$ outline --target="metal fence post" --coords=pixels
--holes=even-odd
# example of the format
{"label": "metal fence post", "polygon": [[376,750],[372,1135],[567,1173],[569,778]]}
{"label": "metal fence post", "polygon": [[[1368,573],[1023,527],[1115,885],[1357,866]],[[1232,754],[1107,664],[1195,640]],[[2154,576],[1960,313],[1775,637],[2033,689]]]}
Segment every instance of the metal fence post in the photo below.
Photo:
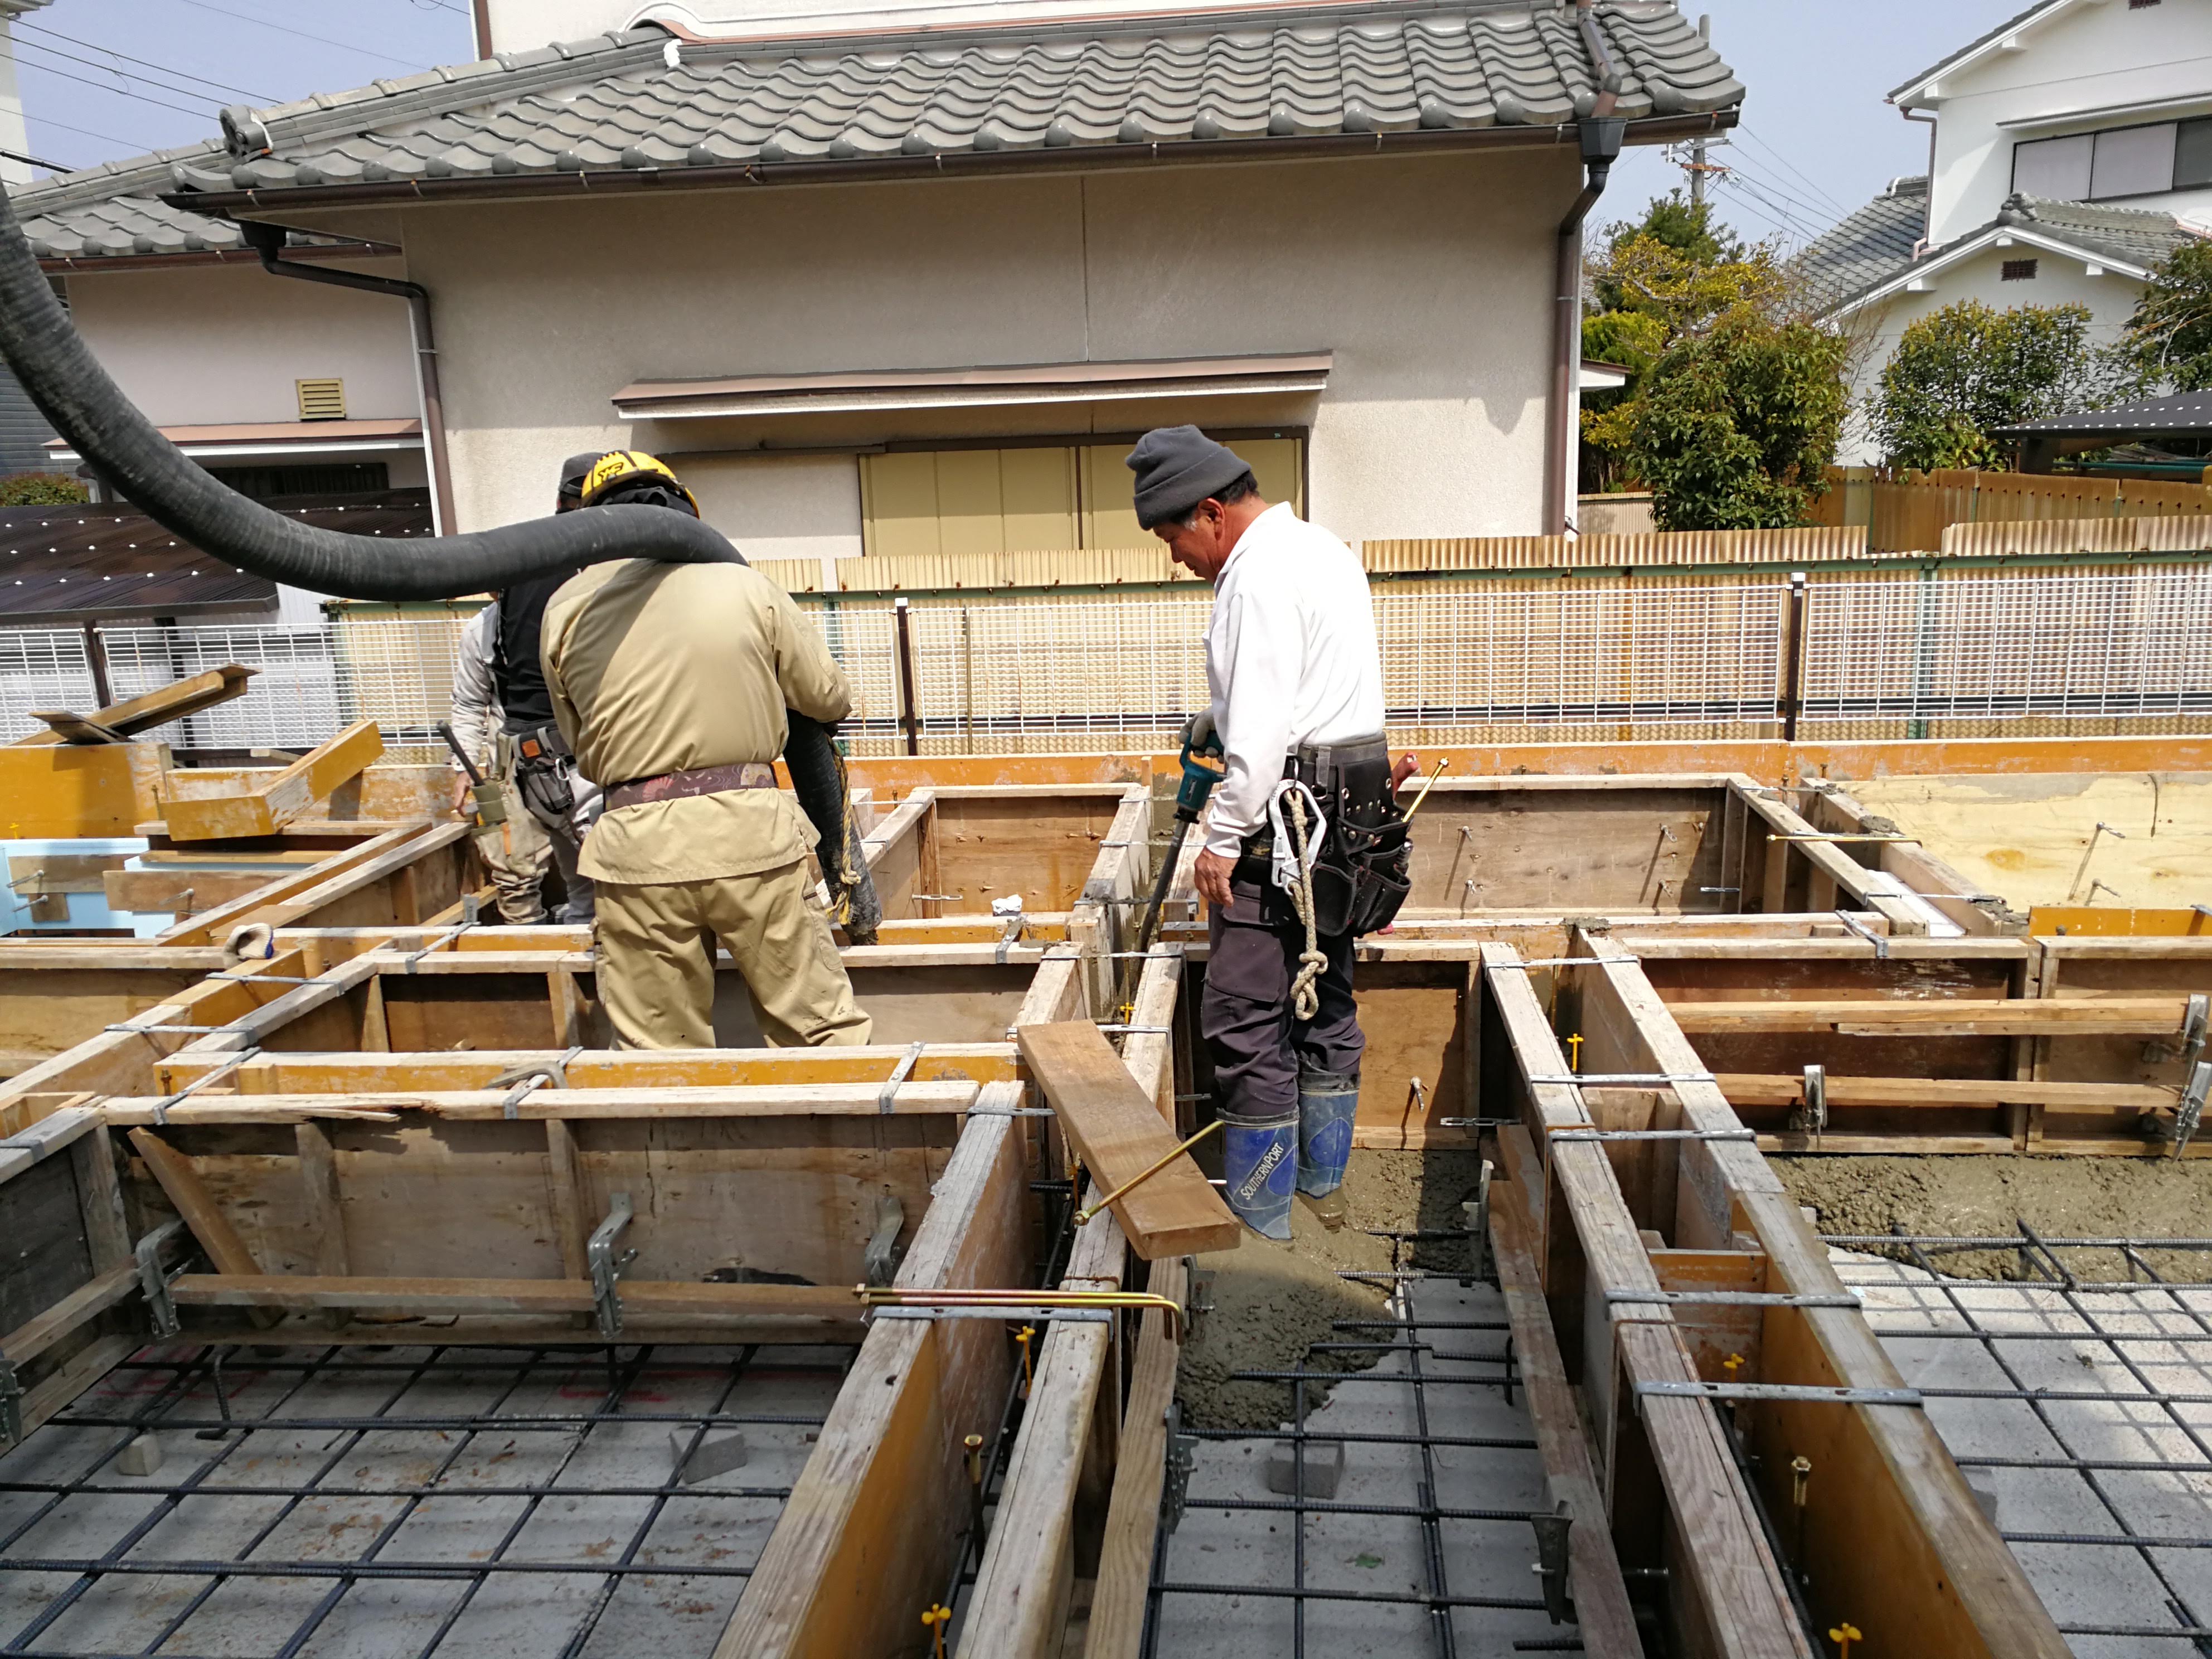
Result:
{"label": "metal fence post", "polygon": [[82,629],[86,659],[93,684],[95,708],[106,708],[114,704],[106,653],[96,622],[87,621]]}
{"label": "metal fence post", "polygon": [[1781,712],[1783,741],[1796,743],[1802,708],[1808,597],[1807,573],[1790,572],[1788,605],[1785,615],[1784,648],[1784,680]]}
{"label": "metal fence post", "polygon": [[918,755],[921,722],[917,704],[910,631],[910,610],[908,599],[902,596],[895,600],[895,646],[900,698],[899,723],[906,734],[906,752],[910,756]]}

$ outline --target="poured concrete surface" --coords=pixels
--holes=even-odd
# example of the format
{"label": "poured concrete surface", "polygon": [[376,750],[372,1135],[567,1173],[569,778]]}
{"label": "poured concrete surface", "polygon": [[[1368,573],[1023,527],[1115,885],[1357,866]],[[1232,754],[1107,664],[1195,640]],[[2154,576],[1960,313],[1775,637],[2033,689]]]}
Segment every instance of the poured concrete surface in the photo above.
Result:
{"label": "poured concrete surface", "polygon": [[[1523,1442],[1529,1449],[1437,1447],[1432,1452],[1439,1508],[1525,1511],[1545,1506],[1545,1479],[1517,1382],[1510,1405],[1499,1388],[1505,1331],[1424,1329],[1423,1372],[1433,1377],[1480,1378],[1480,1382],[1433,1382],[1424,1389],[1430,1434]],[[1170,1583],[1289,1588],[1294,1581],[1293,1516],[1287,1508],[1221,1512],[1195,1501],[1213,1497],[1288,1506],[1267,1487],[1271,1438],[1200,1441],[1188,1489],[1194,1501],[1178,1530],[1166,1540],[1163,1577]],[[1306,1519],[1305,1582],[1312,1587],[1421,1596],[1428,1593],[1421,1523],[1412,1515],[1315,1513]],[[1158,1654],[1213,1659],[1279,1659],[1293,1651],[1293,1603],[1285,1597],[1168,1594],[1161,1601]],[[1526,1602],[1540,1601],[1533,1529],[1519,1516],[1504,1520],[1444,1519],[1439,1526],[1448,1593]],[[1442,1651],[1430,1612],[1416,1604],[1314,1601],[1305,1604],[1305,1653],[1333,1659],[1410,1659]],[[1333,1386],[1328,1404],[1308,1414],[1308,1433],[1415,1434],[1419,1426],[1407,1352],[1388,1353],[1376,1368]],[[1335,1504],[1412,1509],[1425,1474],[1418,1446],[1350,1442]],[[1509,1659],[1516,1642],[1572,1636],[1537,1609],[1455,1608],[1450,1617],[1462,1659]],[[1410,1285],[1419,1318],[1504,1324],[1503,1301],[1492,1286],[1429,1279]],[[1383,1333],[1338,1333],[1334,1340],[1372,1334],[1383,1340],[1403,1340]],[[1488,1364],[1452,1358],[1467,1353],[1493,1357]]]}

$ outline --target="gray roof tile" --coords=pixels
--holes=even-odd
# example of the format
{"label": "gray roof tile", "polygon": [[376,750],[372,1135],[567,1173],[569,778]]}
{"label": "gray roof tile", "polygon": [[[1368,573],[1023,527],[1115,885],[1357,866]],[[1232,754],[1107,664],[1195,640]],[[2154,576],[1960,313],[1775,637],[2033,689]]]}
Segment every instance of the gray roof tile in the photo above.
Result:
{"label": "gray roof tile", "polygon": [[1883,280],[1911,260],[1913,248],[1925,233],[1929,179],[1924,176],[1896,179],[1886,191],[1810,242],[1790,261],[1791,273],[1800,280],[1814,307],[1824,312],[1861,290]]}
{"label": "gray roof tile", "polygon": [[[1473,0],[1461,11],[1395,9],[1385,4],[1315,12],[979,30],[963,38],[878,36],[799,45],[687,44],[672,69],[662,58],[667,36],[650,28],[500,58],[495,67],[386,83],[353,96],[234,113],[266,129],[272,154],[195,152],[173,165],[174,185],[203,192],[382,179],[811,160],[1564,123],[1587,111],[1598,83],[1572,17],[1555,6]],[[1601,0],[1597,18],[1623,73],[1619,110],[1631,118],[1730,108],[1743,88],[1673,5],[1653,0]]]}

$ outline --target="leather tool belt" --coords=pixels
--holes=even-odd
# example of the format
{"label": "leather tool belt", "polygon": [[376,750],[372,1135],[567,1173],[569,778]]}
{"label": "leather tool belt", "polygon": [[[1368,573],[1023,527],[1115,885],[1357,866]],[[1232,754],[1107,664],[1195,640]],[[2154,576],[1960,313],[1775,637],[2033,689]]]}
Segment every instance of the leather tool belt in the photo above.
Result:
{"label": "leather tool belt", "polygon": [[605,805],[610,811],[641,804],[747,789],[775,789],[777,786],[773,765],[763,763],[739,763],[714,767],[674,771],[619,784],[605,790]]}
{"label": "leather tool belt", "polygon": [[[1386,735],[1341,744],[1299,745],[1286,755],[1283,776],[1307,784],[1320,802],[1329,827],[1313,872],[1313,892],[1316,931],[1323,935],[1364,935],[1389,925],[1410,893],[1408,830],[1390,788],[1391,763]],[[1273,830],[1264,830],[1243,841],[1233,879],[1272,884]]]}

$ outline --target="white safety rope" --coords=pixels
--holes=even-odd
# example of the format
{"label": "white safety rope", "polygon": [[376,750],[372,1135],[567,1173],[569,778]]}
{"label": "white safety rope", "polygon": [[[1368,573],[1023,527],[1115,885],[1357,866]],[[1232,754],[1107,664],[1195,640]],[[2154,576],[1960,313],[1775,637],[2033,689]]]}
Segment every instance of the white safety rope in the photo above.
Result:
{"label": "white safety rope", "polygon": [[[1273,880],[1287,892],[1304,927],[1305,941],[1292,988],[1293,1011],[1299,1020],[1311,1020],[1318,1011],[1317,978],[1328,967],[1328,957],[1318,950],[1311,877],[1314,863],[1326,834],[1326,820],[1309,787],[1293,779],[1278,784],[1268,807],[1274,838]],[[1282,807],[1287,799],[1293,836],[1286,836]],[[1310,834],[1308,826],[1308,806],[1313,813]]]}

